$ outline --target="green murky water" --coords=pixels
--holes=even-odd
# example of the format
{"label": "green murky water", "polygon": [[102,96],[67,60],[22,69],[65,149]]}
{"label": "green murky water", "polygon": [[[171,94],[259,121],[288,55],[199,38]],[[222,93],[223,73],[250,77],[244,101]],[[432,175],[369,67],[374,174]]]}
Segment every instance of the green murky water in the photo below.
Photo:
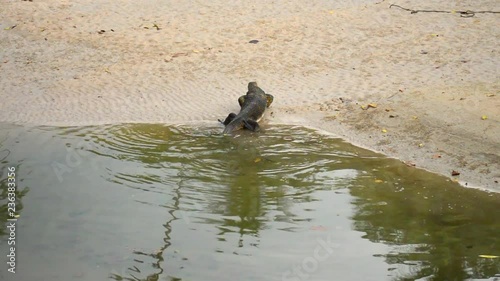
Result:
{"label": "green murky water", "polygon": [[500,273],[500,258],[482,258],[480,255],[500,255],[500,195],[462,188],[444,178],[419,170],[302,127],[271,127],[261,134],[244,133],[235,138],[220,136],[221,127],[169,127],[161,125],[135,125],[57,128],[22,128],[3,124],[0,128],[0,157],[1,177],[0,218],[7,221],[7,168],[16,167],[17,198],[16,211],[20,216],[16,224],[16,275],[9,273],[7,263],[9,228],[0,229],[0,280],[340,280],[442,280],[489,279]]}

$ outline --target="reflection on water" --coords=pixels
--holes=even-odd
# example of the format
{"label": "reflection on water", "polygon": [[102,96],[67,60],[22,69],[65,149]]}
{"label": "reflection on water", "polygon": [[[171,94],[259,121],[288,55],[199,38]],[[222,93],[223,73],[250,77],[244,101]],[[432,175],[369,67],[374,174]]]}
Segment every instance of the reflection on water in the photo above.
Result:
{"label": "reflection on water", "polygon": [[498,196],[447,184],[438,177],[429,177],[427,172],[415,170],[411,177],[406,177],[405,173],[394,171],[388,166],[380,174],[389,174],[395,179],[376,186],[362,185],[349,190],[354,197],[355,213],[353,217],[355,229],[366,233],[365,238],[377,243],[384,243],[390,245],[390,250],[386,253],[381,254],[391,266],[391,270],[396,270],[400,280],[413,280],[431,275],[434,280],[464,280],[471,277],[490,277],[500,272],[498,259],[477,258],[488,253],[498,255],[500,248],[499,239],[500,221],[497,216],[500,204]]}
{"label": "reflection on water", "polygon": [[[8,148],[9,152],[1,161],[2,168],[1,187],[5,191],[5,172],[8,165],[17,165],[20,179],[19,203],[22,208],[17,237],[18,241],[19,271],[14,280],[208,280],[415,280],[461,280],[469,278],[488,278],[500,273],[500,259],[483,258],[479,255],[500,255],[500,218],[496,215],[500,206],[500,195],[461,188],[441,177],[405,166],[398,161],[383,157],[305,128],[280,126],[270,128],[261,134],[243,132],[235,138],[220,136],[221,128],[204,126],[123,125],[118,126],[47,128],[0,127],[2,150]],[[3,192],[0,196],[1,216],[5,222],[6,197]],[[13,278],[0,271],[0,279]],[[6,231],[2,228],[2,240],[6,240]],[[6,251],[3,242],[0,250]]]}

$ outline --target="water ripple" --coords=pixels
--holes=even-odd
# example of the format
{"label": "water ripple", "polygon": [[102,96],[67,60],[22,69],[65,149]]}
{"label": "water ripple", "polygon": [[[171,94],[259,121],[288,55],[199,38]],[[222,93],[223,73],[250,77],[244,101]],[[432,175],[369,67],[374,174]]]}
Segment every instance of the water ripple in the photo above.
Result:
{"label": "water ripple", "polygon": [[[336,170],[350,169],[361,150],[357,151],[347,144],[330,136],[321,134],[301,127],[286,127],[278,126],[268,129],[265,134],[255,134],[244,132],[235,137],[221,137],[219,127],[209,127],[199,128],[187,126],[166,126],[159,124],[130,124],[117,126],[105,126],[98,129],[90,127],[68,128],[61,135],[76,135],[87,140],[92,153],[121,161],[140,164],[140,169],[144,169],[141,174],[130,173],[130,169],[122,172],[110,170],[112,181],[136,188],[145,185],[165,186],[165,183],[176,183],[176,185],[213,186],[230,184],[237,177],[245,176],[249,179],[253,175],[268,181],[279,178],[290,180],[301,180],[303,185],[318,183],[319,177],[310,177],[314,173]],[[167,175],[162,175],[157,169],[163,169]]]}

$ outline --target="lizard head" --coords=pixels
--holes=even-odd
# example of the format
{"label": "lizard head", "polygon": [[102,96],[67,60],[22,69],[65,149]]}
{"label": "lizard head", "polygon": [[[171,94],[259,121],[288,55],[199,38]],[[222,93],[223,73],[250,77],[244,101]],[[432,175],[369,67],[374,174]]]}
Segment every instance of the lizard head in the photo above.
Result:
{"label": "lizard head", "polygon": [[259,88],[257,82],[249,82],[248,87],[248,91],[250,92],[254,92]]}

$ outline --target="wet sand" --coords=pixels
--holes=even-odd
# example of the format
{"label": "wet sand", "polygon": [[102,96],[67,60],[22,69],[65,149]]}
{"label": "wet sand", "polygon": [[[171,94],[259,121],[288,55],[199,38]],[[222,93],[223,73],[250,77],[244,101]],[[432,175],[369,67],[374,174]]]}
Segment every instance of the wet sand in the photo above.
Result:
{"label": "wet sand", "polygon": [[[469,18],[461,17],[459,13],[411,13],[390,5],[387,1],[346,1],[340,4],[329,1],[260,1],[249,3],[242,1],[211,1],[208,5],[192,1],[35,1],[4,1],[0,17],[0,122],[35,125],[82,125],[133,122],[162,123],[213,122],[238,109],[237,97],[245,93],[248,81],[257,81],[263,89],[274,96],[275,100],[263,123],[301,124],[331,132],[353,143],[400,159],[410,165],[446,175],[468,187],[500,191],[500,103],[499,14],[481,13]],[[394,1],[397,5],[413,9],[500,11],[499,1],[462,1],[460,5],[441,0],[420,2]],[[452,170],[458,171],[461,175],[451,176]],[[377,106],[362,109],[370,103]]]}

